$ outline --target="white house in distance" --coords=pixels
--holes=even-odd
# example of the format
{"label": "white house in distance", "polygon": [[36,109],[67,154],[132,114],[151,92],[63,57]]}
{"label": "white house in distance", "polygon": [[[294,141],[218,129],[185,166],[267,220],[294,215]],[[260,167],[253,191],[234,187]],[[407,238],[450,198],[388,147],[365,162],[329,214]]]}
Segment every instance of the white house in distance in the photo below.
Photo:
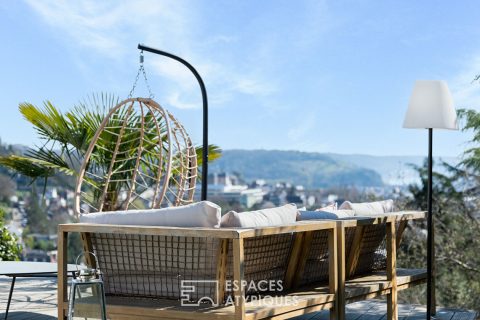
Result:
{"label": "white house in distance", "polygon": [[[207,194],[208,198],[219,198],[228,201],[233,201],[238,202],[247,208],[250,208],[254,205],[262,202],[266,192],[259,188],[249,188],[247,184],[241,182],[238,177],[232,174],[224,173],[214,173],[209,175],[208,184],[208,192]],[[200,192],[196,192],[195,197],[200,198]],[[202,186],[198,185],[197,189],[200,190]]]}

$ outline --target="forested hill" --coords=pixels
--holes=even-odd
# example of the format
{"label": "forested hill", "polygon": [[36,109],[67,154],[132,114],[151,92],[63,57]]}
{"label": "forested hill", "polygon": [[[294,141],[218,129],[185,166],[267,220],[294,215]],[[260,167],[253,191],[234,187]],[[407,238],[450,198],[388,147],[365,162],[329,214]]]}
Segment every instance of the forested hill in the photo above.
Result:
{"label": "forested hill", "polygon": [[318,153],[311,153],[295,151],[255,150],[224,150],[221,158],[209,165],[209,172],[213,173],[220,172],[239,173],[247,182],[255,179],[264,179],[270,182],[278,182],[282,181],[302,185],[308,188],[314,188],[344,186],[356,186],[361,187],[382,186],[383,182],[380,174],[373,170],[358,166],[354,164],[339,159],[335,159],[330,155]]}

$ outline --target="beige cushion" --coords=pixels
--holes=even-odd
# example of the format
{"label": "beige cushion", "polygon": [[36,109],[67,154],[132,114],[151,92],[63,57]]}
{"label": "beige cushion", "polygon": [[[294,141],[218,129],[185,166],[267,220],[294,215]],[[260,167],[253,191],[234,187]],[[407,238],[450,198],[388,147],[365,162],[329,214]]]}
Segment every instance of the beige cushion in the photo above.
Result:
{"label": "beige cushion", "polygon": [[86,223],[103,224],[128,225],[157,226],[192,227],[213,227],[217,228],[220,226],[221,208],[217,205],[208,201],[203,201],[183,206],[158,209],[139,210],[117,211],[103,212],[83,214],[80,217],[80,222]]}
{"label": "beige cushion", "polygon": [[307,220],[333,220],[345,218],[349,218],[354,216],[354,211],[352,210],[326,210],[324,211],[299,211],[300,214],[298,215],[297,219],[298,221]]}
{"label": "beige cushion", "polygon": [[392,199],[387,200],[374,202],[354,203],[347,201],[343,202],[339,209],[349,210],[353,210],[355,212],[355,216],[374,216],[381,215],[386,213],[393,212],[394,208],[394,204]]}
{"label": "beige cushion", "polygon": [[230,211],[221,218],[221,227],[237,227],[241,228],[254,227],[261,227],[276,226],[295,223],[298,211],[295,204],[288,204],[283,206],[255,211],[245,212],[240,212]]}
{"label": "beige cushion", "polygon": [[334,211],[338,209],[337,207],[337,203],[335,202],[333,203],[332,203],[324,207],[316,209],[315,211],[325,211],[330,212]]}

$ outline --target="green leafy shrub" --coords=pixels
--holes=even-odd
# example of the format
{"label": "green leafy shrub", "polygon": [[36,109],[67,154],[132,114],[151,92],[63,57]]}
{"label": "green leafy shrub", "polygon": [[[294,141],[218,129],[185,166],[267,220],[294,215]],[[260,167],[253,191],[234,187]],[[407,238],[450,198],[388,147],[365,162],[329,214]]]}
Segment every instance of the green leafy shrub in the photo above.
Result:
{"label": "green leafy shrub", "polygon": [[21,249],[17,242],[19,239],[6,228],[5,223],[4,217],[5,213],[4,211],[0,209],[0,261],[14,261],[20,259]]}

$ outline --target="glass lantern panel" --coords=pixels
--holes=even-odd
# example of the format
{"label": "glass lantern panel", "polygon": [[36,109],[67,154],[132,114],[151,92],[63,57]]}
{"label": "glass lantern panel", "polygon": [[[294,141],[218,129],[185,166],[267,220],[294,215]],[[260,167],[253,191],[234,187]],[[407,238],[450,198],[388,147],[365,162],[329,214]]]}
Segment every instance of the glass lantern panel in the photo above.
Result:
{"label": "glass lantern panel", "polygon": [[84,320],[87,319],[105,319],[104,312],[104,298],[102,285],[99,283],[74,283],[72,288],[74,297],[73,298],[73,307],[71,311],[71,317],[69,317],[69,320],[80,319]]}

